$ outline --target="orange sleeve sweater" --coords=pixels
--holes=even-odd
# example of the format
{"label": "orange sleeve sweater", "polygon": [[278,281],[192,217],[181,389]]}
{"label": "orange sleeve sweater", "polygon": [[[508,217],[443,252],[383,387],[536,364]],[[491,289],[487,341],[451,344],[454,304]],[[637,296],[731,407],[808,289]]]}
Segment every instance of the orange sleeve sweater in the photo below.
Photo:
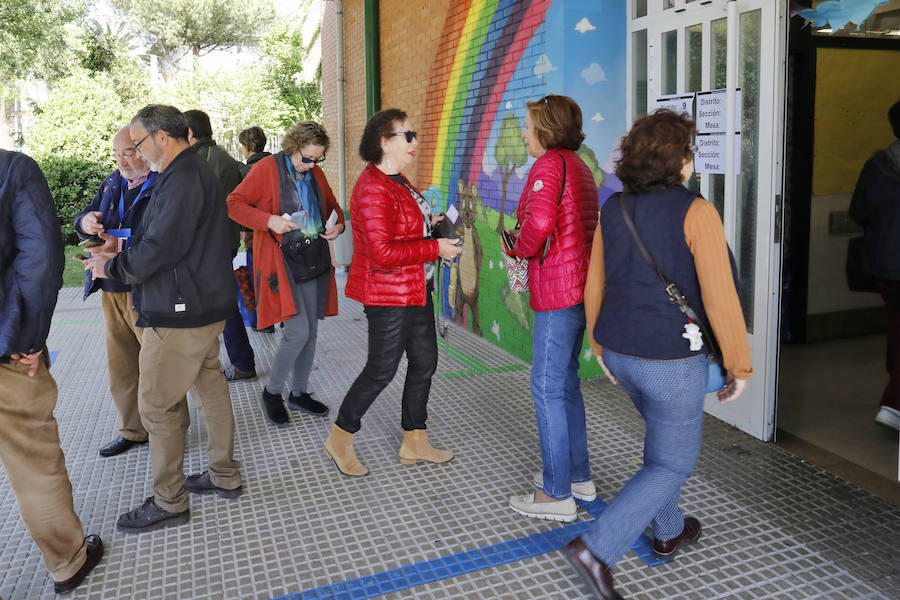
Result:
{"label": "orange sleeve sweater", "polygon": [[[689,209],[684,222],[684,232],[685,240],[693,256],[700,286],[703,304],[722,353],[725,368],[737,378],[746,379],[753,373],[748,339],[743,314],[734,284],[722,223],[714,206],[702,198],[696,198]],[[593,330],[605,296],[605,270],[602,231],[598,224],[593,241],[585,292],[585,304],[588,338],[595,354],[600,355],[602,348],[593,337]]]}

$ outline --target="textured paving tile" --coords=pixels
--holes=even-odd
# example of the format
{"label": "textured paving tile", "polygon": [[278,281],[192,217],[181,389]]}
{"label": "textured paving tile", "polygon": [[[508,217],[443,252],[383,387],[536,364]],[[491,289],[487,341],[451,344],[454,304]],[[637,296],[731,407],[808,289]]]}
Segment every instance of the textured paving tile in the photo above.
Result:
{"label": "textured paving tile", "polygon": [[[102,316],[97,295],[83,304],[78,289],[63,289],[48,346],[60,352],[52,370],[61,390],[56,414],[79,513],[87,531],[102,534],[108,555],[71,599],[191,599],[299,597],[301,592],[329,585],[334,598],[354,598],[343,582],[360,578],[389,588],[387,571],[446,556],[559,528],[558,524],[522,518],[505,508],[507,495],[529,490],[531,474],[541,465],[527,370],[491,372],[463,377],[444,377],[471,367],[471,362],[442,348],[429,404],[429,430],[432,441],[457,452],[451,464],[404,467],[398,463],[400,404],[405,364],[365,417],[355,448],[372,475],[354,480],[340,475],[321,449],[341,400],[365,361],[366,323],[360,305],[342,298],[340,316],[322,322],[310,390],[331,408],[330,420],[292,412],[290,428],[274,429],[263,418],[258,397],[281,334],[250,333],[262,379],[230,384],[237,425],[236,457],[243,463],[245,494],[233,502],[215,497],[191,498],[192,521],[186,526],[130,536],[115,532],[115,518],[151,494],[149,452],[146,446],[111,459],[99,458],[97,449],[116,435],[116,415],[107,387]],[[631,552],[619,564],[617,580],[627,599],[900,598],[900,509],[782,451],[707,417],[701,459],[683,494],[682,508],[704,521],[704,539],[669,563],[652,568]],[[388,593],[383,598],[463,599],[586,598],[587,592],[558,553],[552,552]],[[640,466],[643,424],[625,395],[597,377],[584,382],[593,474],[601,497],[609,500]],[[50,578],[18,515],[8,483],[0,477],[0,597],[9,600],[54,599]],[[451,325],[447,338],[451,346],[490,369],[523,363],[490,343]],[[204,419],[192,403],[184,470],[190,473],[206,468]],[[579,521],[592,518],[583,509]]]}

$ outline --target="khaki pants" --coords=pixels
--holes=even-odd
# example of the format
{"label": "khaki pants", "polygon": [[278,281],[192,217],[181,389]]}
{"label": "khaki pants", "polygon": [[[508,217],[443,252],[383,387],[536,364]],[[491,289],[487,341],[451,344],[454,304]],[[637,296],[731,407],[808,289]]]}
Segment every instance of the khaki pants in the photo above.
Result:
{"label": "khaki pants", "polygon": [[119,434],[124,438],[138,443],[148,440],[148,434],[142,423],[138,408],[139,368],[139,358],[143,328],[136,325],[138,315],[132,307],[130,292],[103,292],[101,296],[105,324],[109,388],[119,416]]}
{"label": "khaki pants", "polygon": [[208,443],[207,451],[211,481],[218,487],[233,489],[241,484],[239,463],[233,460],[234,436],[234,417],[226,379],[220,370],[218,336],[223,332],[224,320],[204,327],[182,329],[149,327],[144,328],[140,356],[139,408],[144,427],[148,430],[154,481],[153,488],[157,505],[168,511],[181,512],[188,508],[188,494],[184,484],[183,460],[186,430],[188,426],[185,393],[190,390],[193,398],[206,417]]}
{"label": "khaki pants", "polygon": [[0,461],[4,466],[27,530],[40,550],[47,568],[55,581],[63,581],[73,576],[86,561],[86,546],[81,522],[74,511],[72,492],[53,412],[57,399],[57,386],[42,360],[34,377],[27,376],[28,367],[16,361],[0,365]]}

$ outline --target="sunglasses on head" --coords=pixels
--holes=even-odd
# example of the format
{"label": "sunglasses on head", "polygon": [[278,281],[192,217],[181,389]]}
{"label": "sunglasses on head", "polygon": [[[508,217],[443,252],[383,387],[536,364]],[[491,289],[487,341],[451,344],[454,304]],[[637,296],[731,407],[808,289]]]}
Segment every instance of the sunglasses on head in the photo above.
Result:
{"label": "sunglasses on head", "polygon": [[417,132],[409,130],[407,131],[398,132],[391,134],[392,137],[397,136],[405,136],[407,142],[410,143],[417,138]]}

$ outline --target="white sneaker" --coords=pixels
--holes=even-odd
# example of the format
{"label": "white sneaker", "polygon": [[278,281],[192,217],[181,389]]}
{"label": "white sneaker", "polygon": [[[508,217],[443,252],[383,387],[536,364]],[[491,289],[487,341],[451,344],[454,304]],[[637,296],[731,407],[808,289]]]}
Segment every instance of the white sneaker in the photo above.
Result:
{"label": "white sneaker", "polygon": [[879,410],[875,418],[875,421],[880,424],[898,431],[900,431],[900,411],[887,406],[882,405]]}
{"label": "white sneaker", "polygon": [[[595,486],[593,481],[589,481],[580,483],[572,482],[571,485],[572,495],[577,499],[589,502],[595,500],[597,496]],[[540,472],[534,474],[532,482],[535,487],[539,489],[543,489],[543,474]]]}
{"label": "white sneaker", "polygon": [[566,522],[572,522],[576,520],[577,516],[577,509],[574,498],[551,502],[546,502],[536,503],[534,500],[535,493],[533,492],[523,496],[510,496],[509,501],[509,507],[516,512],[526,517],[541,519]]}

